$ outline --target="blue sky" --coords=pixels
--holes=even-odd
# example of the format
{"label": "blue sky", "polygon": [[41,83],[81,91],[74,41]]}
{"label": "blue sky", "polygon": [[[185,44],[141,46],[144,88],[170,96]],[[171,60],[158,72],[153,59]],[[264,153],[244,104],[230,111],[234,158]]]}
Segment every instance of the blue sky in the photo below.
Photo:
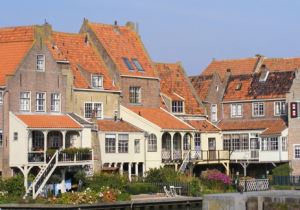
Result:
{"label": "blue sky", "polygon": [[12,0],[1,1],[0,14],[0,27],[9,26],[37,24],[43,24],[45,18],[57,31],[78,32],[84,17],[94,22],[113,23],[115,19],[122,25],[130,20],[138,23],[142,39],[152,59],[159,62],[174,62],[181,61],[189,75],[199,74],[214,58],[219,59],[251,57],[258,53],[270,57],[293,57],[300,56],[300,28],[299,24],[300,16],[300,1],[268,0],[193,0],[90,0],[52,0],[46,1],[28,0],[24,1]]}

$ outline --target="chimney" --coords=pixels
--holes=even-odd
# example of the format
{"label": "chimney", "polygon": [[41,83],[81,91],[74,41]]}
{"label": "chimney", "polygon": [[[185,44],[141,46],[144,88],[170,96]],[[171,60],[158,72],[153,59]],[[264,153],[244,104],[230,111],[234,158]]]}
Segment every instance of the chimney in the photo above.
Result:
{"label": "chimney", "polygon": [[117,27],[118,25],[117,20],[114,21],[114,26]]}
{"label": "chimney", "polygon": [[130,21],[129,20],[126,24],[126,28],[127,26],[130,30],[135,31],[136,31],[136,28],[134,22]]}

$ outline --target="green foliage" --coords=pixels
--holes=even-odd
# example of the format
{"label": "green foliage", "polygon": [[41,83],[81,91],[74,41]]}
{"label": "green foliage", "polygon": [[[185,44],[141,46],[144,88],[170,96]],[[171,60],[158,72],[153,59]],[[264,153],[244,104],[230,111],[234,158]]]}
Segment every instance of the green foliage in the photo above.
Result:
{"label": "green foliage", "polygon": [[122,193],[117,195],[117,200],[120,201],[127,201],[131,200],[130,194],[126,192],[122,192]]}
{"label": "green foliage", "polygon": [[53,174],[48,181],[49,184],[53,184],[60,183],[62,181],[61,176],[60,176],[57,174]]}
{"label": "green foliage", "polygon": [[145,181],[148,182],[164,182],[162,183],[171,182],[176,182],[180,181],[180,175],[178,171],[177,173],[174,169],[161,167],[159,168],[153,168],[147,171],[146,174]]}
{"label": "green foliage", "polygon": [[283,185],[273,185],[270,187],[274,190],[292,190],[295,188],[293,186]]}
{"label": "green foliage", "polygon": [[84,170],[79,170],[75,173],[74,178],[75,180],[74,181],[78,183],[80,179],[83,183],[84,185],[86,182],[86,174]]}
{"label": "green foliage", "polygon": [[127,182],[128,182],[127,178],[121,176],[117,174],[113,174],[99,173],[100,174],[96,174],[92,177],[89,177],[86,181],[86,186],[90,188],[95,191],[101,191],[101,189],[105,186],[107,186],[111,188],[118,189],[122,191],[125,187]]}
{"label": "green foliage", "polygon": [[154,184],[146,183],[131,183],[126,186],[126,191],[130,194],[135,195],[140,194],[157,193],[158,191],[158,187],[153,185]]}
{"label": "green foliage", "polygon": [[190,195],[193,196],[200,196],[201,194],[201,189],[202,191],[201,184],[201,183],[199,179],[197,178],[192,178],[192,180],[190,182]]}
{"label": "green foliage", "polygon": [[23,176],[19,175],[15,176],[14,176],[5,180],[1,181],[0,188],[1,191],[7,191],[9,197],[10,196],[20,196],[24,194],[25,193],[24,180]]}
{"label": "green foliage", "polygon": [[85,153],[85,154],[90,152],[91,150],[91,148],[80,148],[70,147],[72,148],[67,148],[61,151],[64,153],[72,155],[78,153]]}
{"label": "green foliage", "polygon": [[291,174],[292,170],[292,168],[290,168],[289,163],[284,163],[286,164],[283,164],[279,166],[278,166],[272,170],[272,175],[275,176],[289,176]]}

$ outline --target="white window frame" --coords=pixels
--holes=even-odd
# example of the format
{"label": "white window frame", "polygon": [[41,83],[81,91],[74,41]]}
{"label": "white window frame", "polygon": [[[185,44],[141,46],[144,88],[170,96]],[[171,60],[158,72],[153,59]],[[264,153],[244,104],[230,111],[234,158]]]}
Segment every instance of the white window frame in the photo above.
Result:
{"label": "white window frame", "polygon": [[[239,118],[243,117],[243,104],[239,103],[234,103],[236,104],[231,104],[231,118]],[[240,108],[240,114],[239,111],[239,106]]]}
{"label": "white window frame", "polygon": [[3,95],[4,91],[0,91],[0,105],[4,104],[3,103]]}
{"label": "white window frame", "polygon": [[[40,72],[44,72],[45,70],[45,64],[46,62],[45,55],[41,54],[37,54],[36,57],[36,70]],[[43,58],[43,64],[39,64],[38,61],[41,61],[37,58],[40,56],[44,57]]]}
{"label": "white window frame", "polygon": [[[157,137],[156,135],[152,133],[152,134],[149,135],[147,143],[147,151],[150,152],[157,152],[157,146],[158,148],[157,143]],[[154,138],[149,138],[151,137],[156,137]]]}
{"label": "white window frame", "polygon": [[172,100],[172,105],[171,110],[172,108],[172,113],[184,113],[184,101],[180,100],[174,100],[173,102]]}
{"label": "white window frame", "polygon": [[[23,112],[30,112],[31,110],[31,92],[29,91],[21,91],[20,94],[20,111]],[[24,101],[25,101],[28,100],[28,109],[24,109],[24,103],[21,102]],[[29,95],[29,98],[26,98],[22,97],[22,93],[25,93]]]}
{"label": "white window frame", "polygon": [[18,132],[13,132],[13,140],[16,141],[18,140]]}
{"label": "white window frame", "polygon": [[[121,133],[122,134],[118,134],[118,153],[129,153],[129,134]],[[122,138],[126,136],[128,138],[124,138],[124,139]]]}
{"label": "white window frame", "polygon": [[201,149],[201,133],[197,132],[196,134],[195,132],[194,141],[194,146],[196,151],[200,151]]}
{"label": "white window frame", "polygon": [[[274,116],[282,116],[287,114],[286,111],[287,113],[286,102],[284,101],[275,101],[274,104]],[[279,110],[278,110],[277,109],[277,104],[279,104]],[[279,111],[279,114],[278,112],[276,111]],[[282,109],[283,108],[285,109]]]}
{"label": "white window frame", "polygon": [[[50,108],[51,112],[61,112],[61,94],[59,93],[51,93],[50,97],[51,105],[50,103]],[[54,99],[53,96],[54,95],[58,95],[58,99],[52,100]],[[54,101],[58,101],[58,104],[53,103]],[[52,108],[57,106],[57,110],[54,108],[54,109]]]}
{"label": "white window frame", "polygon": [[[46,112],[46,109],[47,105],[46,107],[47,97],[46,92],[36,92],[36,112]],[[43,110],[39,110],[38,107],[39,107],[38,102],[38,97],[37,99],[38,94],[44,94],[44,98],[43,101],[44,99]],[[41,100],[40,98],[39,100]]]}
{"label": "white window frame", "polygon": [[[218,108],[217,104],[211,104],[211,121],[213,122],[217,122],[218,120]],[[213,112],[213,110],[215,106],[215,110]]]}
{"label": "white window frame", "polygon": [[[102,75],[92,74],[91,77],[91,84],[92,88],[98,89],[102,89],[103,87],[103,77]],[[97,85],[95,85],[94,80],[94,78],[97,78]]]}
{"label": "white window frame", "polygon": [[[84,118],[89,119],[90,119],[94,116],[88,117],[86,115],[86,111],[85,107],[86,109],[86,104],[92,104],[92,113],[95,108],[95,104],[101,104],[101,116],[96,116],[97,119],[103,119],[103,115],[104,109],[103,102],[85,102],[84,105]],[[93,113],[92,114],[93,116]]]}
{"label": "white window frame", "polygon": [[282,136],[281,139],[281,150],[284,151],[288,151],[288,137],[286,136]]}
{"label": "white window frame", "polygon": [[[265,103],[263,102],[252,102],[252,117],[261,117],[265,116]],[[263,114],[258,113],[260,112],[260,105],[264,106],[263,107]],[[255,112],[255,108],[256,104],[258,106],[257,109],[258,109],[256,114]]]}
{"label": "white window frame", "polygon": [[[294,144],[293,147],[293,158],[298,160],[299,158],[300,160],[300,144]],[[296,157],[296,147],[298,147],[299,151],[299,157]]]}
{"label": "white window frame", "polygon": [[134,152],[136,153],[140,153],[141,151],[141,140],[139,139],[134,139]]}
{"label": "white window frame", "polygon": [[[106,134],[105,136],[104,149],[105,153],[116,153],[116,145],[117,143],[116,134]],[[113,142],[109,142],[106,140],[114,140],[114,142],[112,141]],[[109,143],[114,143],[114,145],[112,144],[106,144]]]}
{"label": "white window frame", "polygon": [[[129,89],[129,103],[134,104],[141,104],[142,100],[142,91],[141,87],[137,86],[130,86]],[[132,94],[134,95],[131,95]]]}

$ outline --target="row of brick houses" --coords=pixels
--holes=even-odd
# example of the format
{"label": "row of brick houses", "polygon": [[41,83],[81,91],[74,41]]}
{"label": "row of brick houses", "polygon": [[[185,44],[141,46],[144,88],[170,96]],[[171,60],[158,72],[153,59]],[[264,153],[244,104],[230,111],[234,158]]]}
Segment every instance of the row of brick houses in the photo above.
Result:
{"label": "row of brick houses", "polygon": [[[0,29],[0,137],[1,153],[0,170],[4,178],[21,172],[25,178],[26,195],[32,194],[34,198],[40,193],[52,174],[57,173],[61,174],[63,182],[81,167],[89,174],[99,171],[117,171],[121,174],[127,174],[130,179],[135,176],[141,176],[150,168],[166,166],[185,172],[192,164],[195,174],[209,167],[218,168],[228,174],[243,170],[245,175],[259,176],[279,164],[290,162],[295,175],[300,173],[297,158],[300,158],[300,147],[297,143],[298,94],[299,78],[297,70],[300,64],[300,59],[270,59],[262,56],[246,59],[214,61],[205,69],[201,75],[189,78],[180,63],[157,63],[152,61],[143,44],[134,24],[129,22],[124,26],[93,23],[85,19],[79,33],[67,33],[54,31],[50,24],[4,28]],[[37,176],[29,186],[26,179],[30,173]]]}

